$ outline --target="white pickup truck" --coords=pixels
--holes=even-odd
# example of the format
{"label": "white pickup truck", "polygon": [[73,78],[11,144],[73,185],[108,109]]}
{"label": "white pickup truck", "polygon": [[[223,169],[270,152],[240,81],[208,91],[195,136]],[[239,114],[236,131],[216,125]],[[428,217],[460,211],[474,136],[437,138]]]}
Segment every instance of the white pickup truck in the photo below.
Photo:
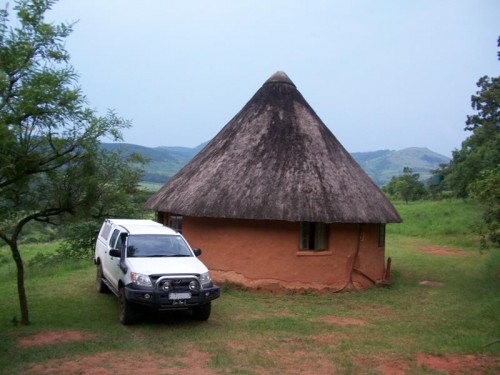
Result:
{"label": "white pickup truck", "polygon": [[220,296],[220,288],[212,283],[208,269],[197,257],[202,253],[200,249],[192,249],[182,235],[169,228],[150,220],[106,219],[102,226],[96,242],[94,260],[97,267],[96,280],[97,291],[103,293],[109,290],[119,297],[119,319],[122,324],[132,324],[138,319],[141,308],[148,308],[158,310],[191,309],[194,319],[207,320],[211,312],[211,301]]}

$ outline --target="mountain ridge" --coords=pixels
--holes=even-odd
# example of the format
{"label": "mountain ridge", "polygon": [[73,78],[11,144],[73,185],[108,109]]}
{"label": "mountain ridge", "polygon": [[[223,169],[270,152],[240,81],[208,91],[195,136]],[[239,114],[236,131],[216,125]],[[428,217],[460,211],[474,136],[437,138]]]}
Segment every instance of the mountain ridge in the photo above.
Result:
{"label": "mountain ridge", "polygon": [[351,155],[371,178],[372,178],[377,185],[381,186],[390,181],[393,176],[402,175],[404,167],[410,167],[414,173],[419,173],[421,180],[425,180],[431,176],[431,171],[438,168],[442,164],[447,163],[452,159],[424,147],[409,147],[401,150],[382,150],[367,152],[351,153]]}
{"label": "mountain ridge", "polygon": [[[431,171],[438,168],[441,164],[450,162],[450,158],[433,151],[425,147],[410,147],[400,150],[381,150],[349,153],[377,185],[381,186],[390,181],[393,176],[402,175],[404,167],[410,167],[414,173],[419,173],[422,181],[428,179],[431,175]],[[167,146],[150,147],[127,143],[102,143],[101,148],[111,151],[118,151],[125,155],[137,153],[150,160],[148,164],[144,167],[145,171],[143,182],[163,184],[193,158],[197,153],[203,149],[208,141],[195,147]]]}

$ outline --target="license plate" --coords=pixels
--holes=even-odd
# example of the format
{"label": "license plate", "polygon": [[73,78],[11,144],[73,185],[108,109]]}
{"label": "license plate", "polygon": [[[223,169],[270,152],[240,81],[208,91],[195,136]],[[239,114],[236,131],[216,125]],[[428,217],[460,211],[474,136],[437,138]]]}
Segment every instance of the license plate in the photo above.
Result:
{"label": "license plate", "polygon": [[179,300],[190,299],[191,297],[191,293],[170,293],[169,295],[169,299],[172,300]]}

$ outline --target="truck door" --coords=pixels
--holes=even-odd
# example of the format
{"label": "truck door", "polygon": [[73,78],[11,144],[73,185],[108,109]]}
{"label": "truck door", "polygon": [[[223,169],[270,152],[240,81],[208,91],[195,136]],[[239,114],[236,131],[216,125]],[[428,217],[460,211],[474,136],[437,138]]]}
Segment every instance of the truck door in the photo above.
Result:
{"label": "truck door", "polygon": [[116,288],[118,287],[118,282],[120,275],[121,270],[119,269],[120,263],[120,257],[111,257],[109,254],[109,250],[117,248],[117,243],[119,247],[120,241],[120,233],[121,233],[119,229],[115,229],[112,234],[109,241],[107,248],[107,252],[104,258],[105,266],[103,270],[104,275],[109,282]]}
{"label": "truck door", "polygon": [[112,273],[111,277],[113,281],[112,280],[114,286],[115,284],[118,288],[118,283],[124,272],[120,264],[125,260],[126,256],[125,251],[126,253],[125,246],[127,237],[127,233],[120,232],[117,238],[115,243],[114,248],[120,250],[121,257],[117,257],[113,259],[114,264],[110,270]]}

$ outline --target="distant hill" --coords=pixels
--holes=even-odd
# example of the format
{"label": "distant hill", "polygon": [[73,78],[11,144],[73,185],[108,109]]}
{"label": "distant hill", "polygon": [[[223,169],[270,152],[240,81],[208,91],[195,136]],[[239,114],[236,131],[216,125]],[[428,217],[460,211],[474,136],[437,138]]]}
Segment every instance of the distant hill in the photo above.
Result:
{"label": "distant hill", "polygon": [[431,170],[437,169],[439,165],[450,161],[450,158],[437,153],[426,148],[412,147],[397,151],[389,150],[382,150],[370,152],[364,152],[352,153],[351,155],[363,169],[374,181],[377,185],[381,186],[388,182],[392,176],[397,176],[403,173],[403,167],[410,167],[414,173],[419,173],[421,180],[427,179],[431,174]]}
{"label": "distant hill", "polygon": [[[402,174],[404,167],[411,167],[414,173],[419,173],[422,180],[428,178],[431,170],[438,168],[440,164],[448,163],[450,159],[426,148],[412,147],[401,150],[383,150],[368,152],[361,152],[351,153],[352,156],[377,185],[381,186],[388,182],[392,177]],[[163,184],[193,158],[209,142],[206,142],[194,148],[180,147],[159,147],[151,148],[132,144],[120,143],[103,143],[102,148],[109,150],[119,150],[125,155],[132,153],[138,153],[151,160],[145,168],[144,182],[157,183]]]}
{"label": "distant hill", "polygon": [[206,144],[205,143],[194,148],[180,147],[161,147],[151,148],[138,145],[123,143],[102,143],[101,145],[104,149],[112,151],[119,150],[124,155],[128,155],[133,153],[137,153],[150,160],[145,167],[145,173],[143,177],[144,182],[158,183],[162,184],[175,174],[195,156]]}

